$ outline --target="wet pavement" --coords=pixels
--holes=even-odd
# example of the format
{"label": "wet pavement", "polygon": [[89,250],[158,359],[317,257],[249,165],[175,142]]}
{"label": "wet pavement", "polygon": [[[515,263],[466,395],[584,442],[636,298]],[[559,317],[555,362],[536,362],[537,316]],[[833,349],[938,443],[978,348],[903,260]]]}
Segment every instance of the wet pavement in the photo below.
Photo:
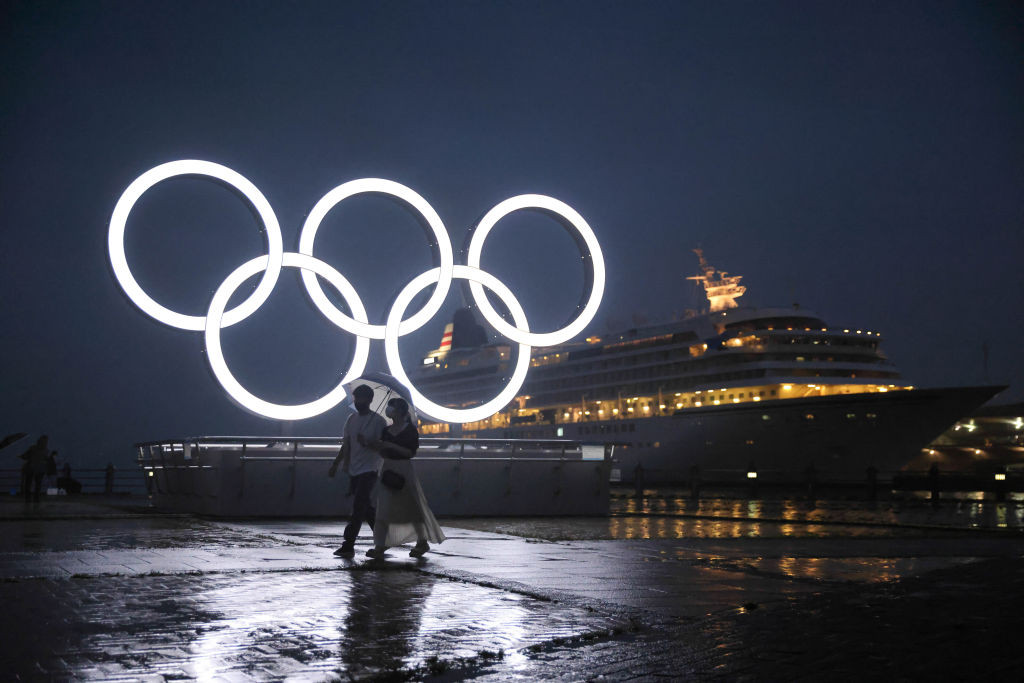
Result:
{"label": "wet pavement", "polygon": [[[664,509],[653,496],[604,519],[441,520],[450,539],[419,561],[396,548],[384,562],[333,558],[343,526],[342,520],[219,521],[151,512],[138,500],[47,501],[35,508],[9,501],[0,502],[0,595],[5,611],[0,668],[18,680],[567,680],[686,678],[781,680],[851,677],[878,679],[1002,675],[1024,663],[1012,640],[1024,627],[1024,541],[1016,528],[976,524],[975,518],[998,519],[1000,512],[871,507],[858,503],[761,503],[746,501],[707,501],[701,509]],[[1018,519],[1012,503],[1002,518]],[[369,537],[362,537],[356,549],[369,548]]]}

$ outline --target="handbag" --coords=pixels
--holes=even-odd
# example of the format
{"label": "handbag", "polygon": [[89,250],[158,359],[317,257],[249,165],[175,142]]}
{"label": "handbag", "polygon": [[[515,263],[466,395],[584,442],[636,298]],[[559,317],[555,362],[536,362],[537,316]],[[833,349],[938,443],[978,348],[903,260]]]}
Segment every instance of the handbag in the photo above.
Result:
{"label": "handbag", "polygon": [[402,475],[392,470],[384,469],[381,474],[380,480],[383,485],[395,491],[401,490],[405,484],[405,477]]}

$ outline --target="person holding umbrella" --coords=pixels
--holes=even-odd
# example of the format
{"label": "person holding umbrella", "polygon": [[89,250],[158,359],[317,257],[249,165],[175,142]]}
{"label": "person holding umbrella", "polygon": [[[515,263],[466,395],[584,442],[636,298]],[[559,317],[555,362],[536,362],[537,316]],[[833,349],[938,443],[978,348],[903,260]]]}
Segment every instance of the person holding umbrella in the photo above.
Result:
{"label": "person holding umbrella", "polygon": [[362,383],[352,391],[353,402],[356,412],[348,418],[345,426],[342,446],[328,472],[328,477],[335,477],[339,464],[343,463],[350,477],[350,495],[354,496],[352,516],[344,531],[344,543],[333,553],[340,557],[352,557],[354,553],[354,544],[364,521],[374,528],[376,512],[370,497],[377,480],[382,460],[376,449],[371,448],[369,444],[378,442],[387,424],[383,417],[369,409],[375,392],[368,386]]}
{"label": "person holding umbrella", "polygon": [[429,542],[442,543],[446,538],[429,507],[411,461],[419,447],[419,436],[415,425],[410,418],[410,406],[404,398],[396,397],[387,402],[386,415],[393,423],[384,430],[380,439],[370,442],[369,446],[379,452],[383,459],[378,497],[376,523],[374,530],[374,546],[366,555],[375,559],[382,559],[387,548],[404,544],[416,539],[417,543],[409,554],[413,557],[420,557],[430,549]]}

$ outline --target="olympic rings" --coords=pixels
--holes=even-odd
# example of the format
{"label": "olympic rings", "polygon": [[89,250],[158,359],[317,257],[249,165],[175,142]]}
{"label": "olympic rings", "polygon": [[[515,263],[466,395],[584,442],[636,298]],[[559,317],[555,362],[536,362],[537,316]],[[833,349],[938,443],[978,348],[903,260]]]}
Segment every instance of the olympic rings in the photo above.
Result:
{"label": "olympic rings", "polygon": [[[369,338],[357,336],[353,361],[348,371],[334,389],[319,399],[300,405],[285,405],[270,403],[251,394],[238,382],[227,367],[220,341],[221,320],[227,303],[231,296],[243,282],[256,273],[266,269],[268,258],[262,255],[245,263],[228,276],[213,295],[206,320],[205,339],[208,360],[215,376],[229,395],[242,406],[265,417],[284,420],[301,420],[321,414],[339,404],[346,396],[344,385],[363,374],[369,353]],[[367,319],[364,307],[352,285],[336,270],[325,263],[307,255],[285,252],[282,265],[318,274],[328,280],[342,295],[358,321],[365,324]],[[341,327],[335,316],[327,315],[332,322]]]}
{"label": "olympic rings", "polygon": [[266,232],[269,264],[259,285],[248,298],[225,315],[223,326],[230,326],[248,317],[264,303],[275,286],[281,270],[283,247],[282,235],[276,215],[263,194],[248,180],[233,170],[211,162],[192,160],[183,160],[166,163],[149,170],[128,186],[115,206],[108,234],[108,248],[115,276],[127,295],[141,310],[160,322],[176,328],[193,331],[204,331],[206,324],[205,318],[180,314],[164,307],[148,296],[136,282],[128,266],[124,248],[124,236],[128,214],[142,195],[159,182],[178,176],[200,176],[219,180],[235,190],[254,207]]}
{"label": "olympic rings", "polygon": [[[434,418],[448,422],[462,423],[485,419],[505,406],[513,399],[525,380],[531,356],[531,347],[523,343],[519,344],[517,363],[508,385],[492,400],[480,406],[469,409],[451,409],[432,402],[419,392],[408,377],[401,362],[398,346],[398,322],[414,296],[441,277],[440,269],[435,268],[416,277],[400,292],[393,304],[386,323],[385,350],[391,374],[409,390],[413,405],[421,412]],[[508,308],[516,325],[528,331],[528,324],[524,311],[510,290],[494,276],[477,268],[456,265],[453,272],[453,278],[466,279],[472,283],[485,285],[495,293]]]}
{"label": "olympic rings", "polygon": [[[230,397],[249,411],[271,419],[298,420],[320,415],[339,404],[346,396],[344,385],[362,376],[368,357],[370,339],[383,339],[390,374],[407,387],[420,414],[452,423],[482,420],[507,405],[523,385],[529,366],[532,347],[560,344],[580,333],[595,315],[603,294],[605,279],[603,255],[593,231],[581,215],[562,201],[542,195],[521,195],[507,199],[489,210],[470,234],[466,265],[456,265],[448,233],[441,219],[427,201],[411,189],[393,181],[371,178],[354,180],[335,187],[316,203],[301,229],[298,253],[284,251],[280,225],[268,201],[250,181],[225,166],[201,160],[180,160],[162,164],[141,175],[125,189],[114,208],[108,234],[108,249],[115,278],[131,301],[152,318],[176,328],[203,332],[208,358],[213,373]],[[164,180],[179,176],[198,176],[222,182],[253,206],[265,230],[268,253],[242,264],[225,279],[213,294],[206,316],[188,316],[163,307],[142,290],[129,269],[123,244],[129,212],[146,191]],[[336,326],[357,336],[352,363],[340,382],[324,396],[305,404],[285,405],[268,402],[250,393],[234,378],[224,359],[219,330],[246,319],[266,301],[278,280],[282,267],[297,268],[315,306]],[[384,194],[403,201],[419,215],[433,240],[436,267],[413,278],[400,292],[382,325],[370,325],[363,303],[351,283],[337,270],[312,256],[316,233],[326,214],[342,200],[360,193]],[[413,386],[401,362],[397,339],[422,327],[439,311],[454,279],[468,280],[472,297],[485,319],[501,334],[519,344],[517,363],[507,385],[495,398],[476,408],[455,410],[431,402]],[[575,235],[585,267],[587,301],[573,320],[562,329],[546,333],[530,333],[526,316],[514,295],[501,281],[479,268],[484,241],[496,222],[513,211],[533,208],[555,215]],[[264,273],[254,292],[234,309],[225,310],[232,295],[248,278]],[[325,295],[315,275],[325,278],[341,295],[351,311],[351,317],[335,306]],[[407,319],[401,319],[414,297],[431,284],[435,290],[422,308]],[[508,324],[491,306],[483,287],[490,289],[507,306],[515,325]]]}
{"label": "olympic rings", "polygon": [[[416,192],[398,183],[388,180],[368,178],[347,182],[328,192],[314,207],[307,218],[300,233],[299,252],[312,256],[313,244],[319,225],[330,210],[344,199],[359,193],[375,193],[391,195],[405,201],[424,218],[432,231],[439,256],[441,272],[447,274],[439,282],[433,294],[421,310],[399,326],[398,334],[405,335],[420,328],[439,311],[447,295],[451,281],[451,269],[454,264],[453,252],[446,228],[434,209]],[[340,315],[344,322],[339,324],[343,329],[353,334],[374,339],[384,339],[384,325],[371,325],[357,322],[340,312],[324,294],[314,274],[307,271],[301,271],[302,279],[313,302],[319,310],[329,317],[332,310]]]}

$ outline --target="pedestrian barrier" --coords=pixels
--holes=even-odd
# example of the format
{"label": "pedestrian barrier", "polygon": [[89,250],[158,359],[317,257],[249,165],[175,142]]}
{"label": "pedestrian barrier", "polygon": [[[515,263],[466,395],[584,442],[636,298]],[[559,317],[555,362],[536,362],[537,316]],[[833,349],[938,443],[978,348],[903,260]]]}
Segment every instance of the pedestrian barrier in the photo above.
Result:
{"label": "pedestrian barrier", "polygon": [[[333,479],[326,474],[342,443],[336,438],[197,437],[185,439],[141,443],[136,445],[138,461],[155,504],[162,508],[219,516],[343,516],[352,512],[348,476],[339,471]],[[562,440],[421,439],[414,467],[434,514],[475,516],[606,515],[609,509],[609,486],[610,448]]]}
{"label": "pedestrian barrier", "polygon": [[[124,470],[110,466],[106,468],[75,468],[71,474],[71,479],[82,487],[77,493],[83,494],[127,495],[145,493],[145,483],[141,474],[137,469]],[[0,490],[10,495],[18,495],[21,489],[21,469],[0,469]],[[45,476],[41,490],[49,495],[60,495],[75,494],[76,491],[64,486],[63,474]]]}

